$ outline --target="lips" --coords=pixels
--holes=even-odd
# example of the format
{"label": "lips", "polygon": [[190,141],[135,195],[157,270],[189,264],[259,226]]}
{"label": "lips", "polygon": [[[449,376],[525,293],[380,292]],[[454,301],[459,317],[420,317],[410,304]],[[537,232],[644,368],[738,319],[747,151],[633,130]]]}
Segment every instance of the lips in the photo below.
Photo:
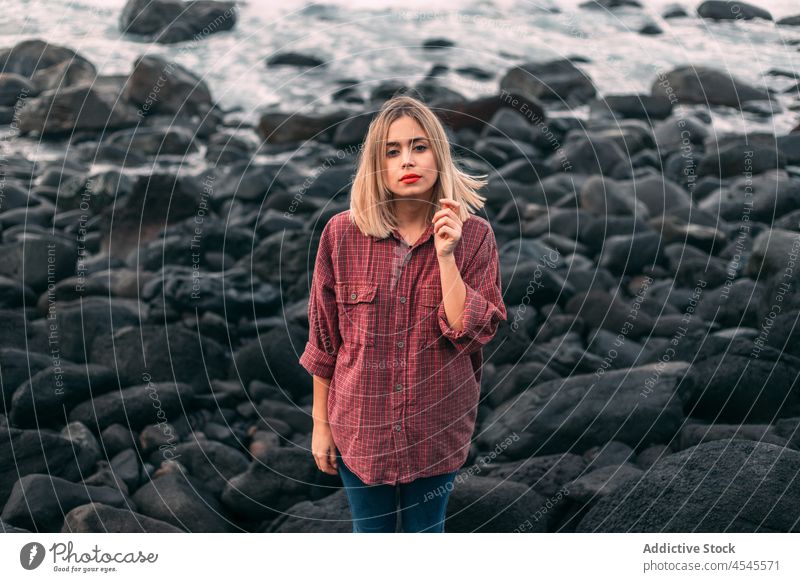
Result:
{"label": "lips", "polygon": [[401,181],[408,184],[413,183],[417,181],[422,177],[416,174],[414,174],[410,173],[405,175],[399,180]]}

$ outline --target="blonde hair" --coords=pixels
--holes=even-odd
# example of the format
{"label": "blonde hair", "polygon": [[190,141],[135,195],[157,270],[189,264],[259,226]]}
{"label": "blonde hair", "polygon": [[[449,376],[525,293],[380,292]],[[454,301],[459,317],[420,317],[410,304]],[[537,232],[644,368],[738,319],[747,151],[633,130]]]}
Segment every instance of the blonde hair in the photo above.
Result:
{"label": "blonde hair", "polygon": [[408,95],[399,95],[387,100],[371,122],[361,150],[358,155],[356,172],[351,192],[350,219],[362,233],[379,238],[387,238],[398,225],[390,205],[393,195],[383,181],[383,158],[390,125],[399,118],[407,116],[415,120],[426,133],[436,160],[438,175],[432,193],[432,198],[427,220],[432,221],[434,213],[440,209],[438,199],[445,198],[460,202],[459,218],[465,222],[469,213],[483,208],[486,198],[476,192],[487,183],[485,175],[473,177],[460,170],[455,164],[443,125],[430,108],[421,101]]}

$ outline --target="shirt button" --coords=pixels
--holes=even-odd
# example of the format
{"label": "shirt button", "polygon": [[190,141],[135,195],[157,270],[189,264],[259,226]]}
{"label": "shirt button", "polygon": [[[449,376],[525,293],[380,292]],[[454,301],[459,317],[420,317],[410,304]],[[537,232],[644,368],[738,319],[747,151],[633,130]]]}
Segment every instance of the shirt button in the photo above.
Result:
{"label": "shirt button", "polygon": [[402,384],[399,384],[399,383],[395,385],[395,390],[398,391],[402,390]]}
{"label": "shirt button", "polygon": [[403,303],[407,302],[406,301],[406,298],[403,296],[400,297],[400,302]]}
{"label": "shirt button", "polygon": [[404,343],[403,341],[399,341],[397,344],[397,345],[399,348],[403,348],[404,347]]}
{"label": "shirt button", "polygon": [[395,431],[399,431],[401,430],[401,426],[398,424],[396,425],[395,426]]}
{"label": "shirt button", "polygon": [[350,297],[352,298],[350,299],[355,299],[357,298],[357,294],[356,293],[352,293]]}

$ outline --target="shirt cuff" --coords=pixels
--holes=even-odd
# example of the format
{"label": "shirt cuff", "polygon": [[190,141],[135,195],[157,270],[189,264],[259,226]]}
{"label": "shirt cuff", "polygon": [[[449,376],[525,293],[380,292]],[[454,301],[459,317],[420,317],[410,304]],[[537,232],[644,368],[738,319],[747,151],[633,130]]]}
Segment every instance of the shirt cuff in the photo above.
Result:
{"label": "shirt cuff", "polygon": [[332,377],[335,369],[336,357],[315,346],[315,345],[307,341],[304,352],[299,359],[300,365],[313,375],[328,379]]}
{"label": "shirt cuff", "polygon": [[452,340],[461,340],[473,337],[477,334],[476,325],[479,325],[481,321],[480,315],[486,312],[487,300],[468,284],[464,283],[466,290],[465,304],[462,319],[463,328],[460,330],[456,330],[450,326],[445,312],[444,301],[440,303],[438,311],[438,318],[440,330],[444,335]]}

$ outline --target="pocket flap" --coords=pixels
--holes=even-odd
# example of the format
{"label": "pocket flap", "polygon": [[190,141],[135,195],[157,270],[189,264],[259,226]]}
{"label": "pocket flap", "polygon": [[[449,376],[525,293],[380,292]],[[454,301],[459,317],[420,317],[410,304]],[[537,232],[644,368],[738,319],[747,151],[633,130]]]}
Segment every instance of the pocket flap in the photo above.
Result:
{"label": "pocket flap", "polygon": [[374,300],[377,287],[377,284],[366,282],[352,282],[348,283],[336,283],[336,295],[337,301],[347,304],[353,304],[363,302],[370,302]]}

